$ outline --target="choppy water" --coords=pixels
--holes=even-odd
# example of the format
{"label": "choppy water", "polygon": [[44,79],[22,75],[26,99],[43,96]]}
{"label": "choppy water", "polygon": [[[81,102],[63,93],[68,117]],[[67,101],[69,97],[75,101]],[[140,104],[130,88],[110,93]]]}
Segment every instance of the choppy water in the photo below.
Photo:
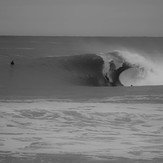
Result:
{"label": "choppy water", "polygon": [[[0,106],[0,126],[1,130],[0,135],[0,153],[4,155],[4,152],[13,156],[20,157],[26,155],[31,155],[39,153],[56,154],[70,153],[77,154],[82,154],[100,158],[103,157],[121,157],[133,159],[138,159],[151,160],[155,158],[162,158],[163,154],[163,105],[160,103],[151,103],[147,96],[133,96],[132,98],[134,102],[126,102],[126,97],[112,98],[82,102],[44,100],[6,101],[1,101]],[[143,99],[148,99],[145,104]],[[163,99],[160,95],[158,98]],[[135,102],[138,100],[143,102]]]}

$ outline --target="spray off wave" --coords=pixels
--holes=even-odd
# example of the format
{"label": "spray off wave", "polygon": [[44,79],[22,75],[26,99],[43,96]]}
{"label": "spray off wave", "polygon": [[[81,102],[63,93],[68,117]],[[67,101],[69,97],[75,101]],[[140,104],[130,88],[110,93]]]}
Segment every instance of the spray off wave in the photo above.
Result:
{"label": "spray off wave", "polygon": [[[118,72],[118,78],[121,84],[125,86],[136,85],[134,86],[154,85],[162,85],[163,83],[163,76],[162,74],[163,66],[157,63],[152,62],[151,60],[139,54],[127,51],[116,51],[105,54],[101,54],[99,55],[103,58],[104,62],[103,74],[106,74],[107,76],[110,80],[111,81],[117,82],[118,81],[114,81],[114,75],[115,77],[117,72],[120,68],[124,67],[123,72],[122,70],[119,74]],[[111,67],[114,67],[114,70],[112,70],[113,68]],[[114,66],[111,65],[115,64],[114,65]]]}

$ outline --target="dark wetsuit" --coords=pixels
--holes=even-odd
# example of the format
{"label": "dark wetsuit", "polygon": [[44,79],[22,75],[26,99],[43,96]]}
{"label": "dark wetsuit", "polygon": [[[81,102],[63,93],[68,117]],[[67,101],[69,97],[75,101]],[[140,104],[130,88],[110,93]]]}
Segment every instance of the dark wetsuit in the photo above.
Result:
{"label": "dark wetsuit", "polygon": [[12,66],[15,64],[13,60],[12,60],[10,64]]}

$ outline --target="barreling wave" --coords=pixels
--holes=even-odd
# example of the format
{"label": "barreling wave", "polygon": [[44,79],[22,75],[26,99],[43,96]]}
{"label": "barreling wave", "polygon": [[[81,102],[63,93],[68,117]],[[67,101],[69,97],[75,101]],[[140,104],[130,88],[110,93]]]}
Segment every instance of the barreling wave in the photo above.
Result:
{"label": "barreling wave", "polygon": [[116,86],[147,85],[162,85],[163,83],[162,70],[161,66],[155,64],[141,55],[125,51],[114,51],[109,53],[89,54],[85,54],[73,56],[51,57],[45,57],[38,59],[28,60],[18,60],[12,71],[10,70],[11,75],[12,85],[23,86],[47,86],[49,87],[53,85],[67,85],[65,84],[74,85],[99,86]]}
{"label": "barreling wave", "polygon": [[70,60],[71,65],[69,68],[71,67],[71,71],[75,71],[78,72],[78,78],[80,75],[80,82],[87,85],[87,84],[91,85],[102,86],[129,86],[158,85],[162,85],[163,83],[163,77],[162,72],[163,66],[157,63],[157,64],[151,61],[150,59],[146,58],[142,55],[135,53],[127,51],[114,51],[109,53],[89,54],[81,55],[72,57],[71,62]]}
{"label": "barreling wave", "polygon": [[106,74],[110,82],[111,80],[114,85],[120,84],[125,86],[129,86],[133,85],[137,86],[152,85],[162,85],[163,83],[163,76],[162,74],[163,66],[158,63],[159,62],[156,63],[145,57],[139,54],[127,51],[115,51],[105,54],[101,54],[102,59],[103,57],[104,63],[103,74]]}

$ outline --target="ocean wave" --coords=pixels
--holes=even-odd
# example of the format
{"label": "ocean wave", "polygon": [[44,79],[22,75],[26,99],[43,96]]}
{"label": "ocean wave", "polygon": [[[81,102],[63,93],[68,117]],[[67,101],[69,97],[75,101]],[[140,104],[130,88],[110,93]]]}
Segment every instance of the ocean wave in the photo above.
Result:
{"label": "ocean wave", "polygon": [[[154,63],[140,54],[133,53],[126,51],[114,51],[108,53],[88,54],[84,54],[71,56],[43,57],[35,59],[30,59],[18,57],[14,66],[9,67],[8,71],[8,75],[4,75],[1,80],[1,85],[12,83],[12,86],[35,87],[47,87],[63,85],[74,85],[97,86],[130,86],[153,85],[163,85],[162,66]],[[1,67],[1,71],[3,75],[3,67]]]}
{"label": "ocean wave", "polygon": [[100,54],[100,55],[103,59],[104,60],[103,73],[107,75],[107,77],[117,85],[117,81],[121,83],[122,85],[127,86],[136,86],[155,85],[162,85],[163,83],[162,69],[163,67],[161,64],[157,63],[154,62],[140,54],[127,51],[113,51],[115,52],[111,52],[104,54]]}

